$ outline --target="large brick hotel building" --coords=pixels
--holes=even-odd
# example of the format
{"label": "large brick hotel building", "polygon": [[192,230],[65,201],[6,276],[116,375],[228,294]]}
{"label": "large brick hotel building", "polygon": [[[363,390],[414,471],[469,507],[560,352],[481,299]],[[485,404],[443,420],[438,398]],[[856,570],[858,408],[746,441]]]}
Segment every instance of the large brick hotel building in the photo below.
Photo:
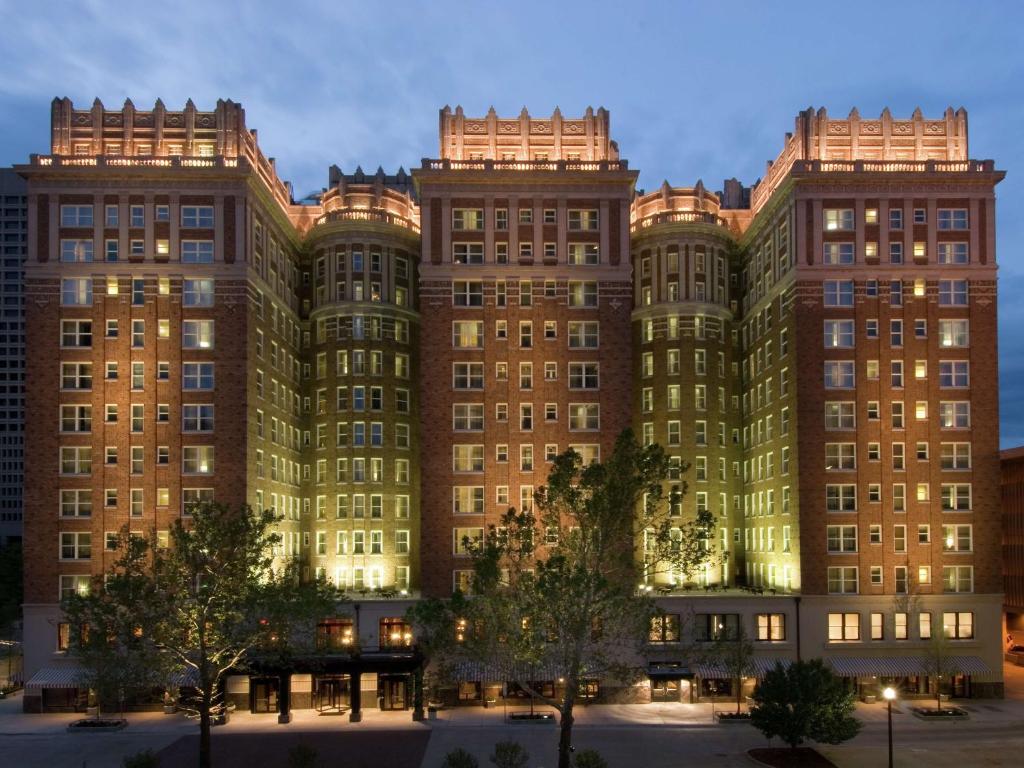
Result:
{"label": "large brick hotel building", "polygon": [[[1001,605],[994,188],[1004,173],[968,155],[966,114],[830,118],[824,110],[800,112],[780,154],[751,189],[731,180],[720,194],[667,184],[645,195],[611,137],[609,114],[471,118],[447,107],[440,112],[440,153],[409,174],[330,173],[330,188],[298,204],[262,153],[238,103],[221,100],[213,111],[134,108],[79,110],[66,99],[53,102],[51,150],[17,169],[27,178],[25,523],[27,708],[73,707],[78,695],[58,600],[110,565],[107,538],[124,526],[159,534],[203,498],[273,508],[284,516],[282,557],[298,557],[308,578],[321,573],[351,591],[360,610],[324,623],[325,636],[360,639],[361,663],[279,678],[234,677],[227,693],[256,712],[276,710],[283,685],[295,707],[374,702],[394,709],[409,705],[406,606],[420,594],[447,594],[468,577],[464,537],[478,535],[508,507],[530,504],[552,455],[569,447],[599,459],[626,425],[678,456],[688,491],[676,512],[682,520],[704,506],[716,516],[716,547],[729,555],[690,584],[670,573],[651,580],[668,617],[651,631],[648,679],[627,692],[633,699],[680,700],[728,693],[723,675],[680,658],[679,625],[705,639],[742,625],[757,644],[759,669],[778,658],[821,657],[866,690],[895,678],[911,693],[928,691],[921,659],[934,633],[946,632],[957,656],[956,695],[1000,694]],[[477,702],[502,682],[484,673],[459,685],[458,698]],[[597,680],[589,692],[611,698],[614,682]]]}

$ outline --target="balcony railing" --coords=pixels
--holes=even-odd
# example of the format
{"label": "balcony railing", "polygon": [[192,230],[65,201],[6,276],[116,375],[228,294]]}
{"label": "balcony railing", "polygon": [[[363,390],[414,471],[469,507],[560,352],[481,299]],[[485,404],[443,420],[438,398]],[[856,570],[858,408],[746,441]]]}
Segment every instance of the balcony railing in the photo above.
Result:
{"label": "balcony railing", "polygon": [[665,223],[686,223],[707,224],[715,226],[726,226],[725,220],[713,213],[704,211],[663,211],[647,216],[632,223],[630,229],[634,233],[643,229]]}
{"label": "balcony railing", "polygon": [[316,226],[334,222],[351,221],[361,221],[380,222],[404,228],[418,234],[420,230],[418,222],[382,209],[365,209],[343,208],[327,212],[316,219]]}
{"label": "balcony railing", "polygon": [[577,160],[497,160],[491,159],[473,160],[433,159],[423,158],[422,168],[428,170],[464,170],[487,171],[573,171],[595,172],[620,171],[628,170],[628,162],[624,160],[585,161]]}

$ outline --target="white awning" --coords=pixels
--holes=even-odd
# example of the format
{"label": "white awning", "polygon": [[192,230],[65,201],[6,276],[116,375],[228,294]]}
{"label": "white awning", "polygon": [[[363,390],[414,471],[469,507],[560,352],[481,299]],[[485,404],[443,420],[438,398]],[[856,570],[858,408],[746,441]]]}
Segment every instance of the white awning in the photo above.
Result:
{"label": "white awning", "polygon": [[81,669],[73,666],[66,666],[62,667],[44,667],[37,671],[25,684],[25,689],[36,688],[79,688],[80,684]]}

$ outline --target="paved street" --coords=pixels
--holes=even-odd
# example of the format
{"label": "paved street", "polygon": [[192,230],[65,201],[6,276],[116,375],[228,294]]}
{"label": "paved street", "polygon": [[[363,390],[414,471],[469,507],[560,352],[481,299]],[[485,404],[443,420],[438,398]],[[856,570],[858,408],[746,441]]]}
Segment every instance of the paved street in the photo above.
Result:
{"label": "paved street", "polygon": [[[505,739],[520,741],[532,755],[531,768],[551,768],[557,740],[556,725],[506,724],[502,707],[490,709],[464,708],[442,711],[435,722],[413,723],[408,712],[365,711],[364,723],[350,724],[345,717],[325,717],[309,711],[297,711],[291,725],[279,726],[274,715],[235,714],[227,726],[214,729],[216,768],[284,765],[287,749],[302,741],[315,747],[323,757],[344,755],[346,768],[438,768],[445,753],[459,746],[474,752],[486,767],[494,742]],[[577,712],[576,747],[598,749],[614,768],[682,768],[686,766],[750,766],[745,750],[767,744],[761,735],[749,726],[715,726],[710,705],[655,704],[581,707]],[[164,751],[164,768],[193,766],[196,725],[180,716],[149,713],[129,715],[130,727],[118,734],[67,734],[65,726],[80,715],[22,716],[20,696],[0,702],[0,753],[4,765],[32,768],[120,768],[122,757],[145,748]],[[1014,698],[1001,701],[975,700],[961,704],[972,713],[970,722],[937,724],[923,722],[898,708],[894,716],[897,765],[937,768],[972,768],[976,766],[1019,766],[1024,748],[1024,668],[1007,668],[1008,690]],[[886,741],[886,709],[880,704],[858,705],[858,717],[866,724],[861,734],[847,745],[819,748],[841,768],[884,765]]]}

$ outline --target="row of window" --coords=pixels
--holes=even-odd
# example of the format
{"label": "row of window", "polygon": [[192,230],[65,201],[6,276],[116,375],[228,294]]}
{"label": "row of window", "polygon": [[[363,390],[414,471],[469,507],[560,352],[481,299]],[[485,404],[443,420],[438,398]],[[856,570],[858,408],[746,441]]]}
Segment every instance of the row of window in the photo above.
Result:
{"label": "row of window", "polygon": [[[895,640],[910,640],[910,613],[897,611],[892,616],[891,623],[882,612],[872,612],[868,613],[869,638],[874,641],[885,640],[888,634]],[[862,615],[858,612],[837,612],[828,614],[828,641],[834,643],[862,641]],[[942,630],[945,637],[957,640],[974,639],[974,612],[942,612]],[[917,614],[918,622],[917,638],[921,640],[932,639],[932,612],[922,611]]]}
{"label": "row of window", "polygon": [[[855,284],[854,280],[824,280],[823,285],[823,300],[825,308],[854,307]],[[967,306],[969,294],[968,280],[938,280],[938,306]],[[905,292],[904,280],[888,280],[889,300],[891,306],[902,306]],[[925,279],[919,278],[912,281],[913,296],[919,298],[927,295],[927,283]],[[879,294],[879,280],[869,280],[864,283],[866,298],[877,298]]]}
{"label": "row of window", "polygon": [[[484,281],[455,280],[452,284],[452,302],[455,307],[482,307],[484,303]],[[594,281],[568,281],[568,307],[591,308],[598,306],[598,283]],[[527,280],[519,280],[519,306],[532,306],[532,282]],[[507,297],[505,293],[505,282],[501,281],[495,285],[498,291],[497,306],[505,306]],[[553,296],[545,290],[545,296],[551,298],[556,297],[554,281],[551,281]]]}
{"label": "row of window", "polygon": [[[185,228],[212,228],[214,224],[214,207],[209,205],[182,205],[180,209],[180,227]],[[94,225],[95,205],[65,204],[60,206],[60,221],[62,227],[90,227]],[[133,228],[144,228],[146,221],[146,206],[132,203],[128,208],[127,225]],[[103,205],[103,222],[105,227],[119,227],[122,219],[122,207],[114,204]],[[153,208],[153,222],[169,222],[171,218],[169,204],[155,204]]]}
{"label": "row of window", "polygon": [[[385,532],[382,530],[335,531],[333,548],[329,547],[328,531],[315,531],[313,555],[320,557],[331,555],[341,556],[346,555],[385,555]],[[410,530],[395,530],[390,550],[387,554],[406,555],[410,554]]]}
{"label": "row of window", "polygon": [[[119,292],[119,282],[117,277],[103,278],[78,277],[80,278],[63,278],[61,282],[61,306],[92,306],[95,293],[116,296]],[[182,279],[182,306],[187,307],[212,307],[214,303],[214,280],[210,278],[189,279]],[[142,281],[132,280],[133,303],[141,303],[144,299],[135,300],[142,295],[135,288]],[[159,291],[161,295],[169,295],[169,281],[160,280]]]}
{"label": "row of window", "polygon": [[[828,232],[839,231],[851,231],[855,229],[855,210],[850,208],[825,208],[823,212],[823,229]],[[939,230],[967,230],[969,226],[968,210],[964,208],[939,208],[936,212],[936,225]],[[888,223],[890,229],[900,230],[904,229],[904,208],[889,208],[888,213]],[[877,208],[864,208],[864,225],[879,225],[879,212]],[[916,225],[928,224],[928,213],[926,208],[914,208],[912,223]]]}
{"label": "row of window", "polygon": [[[452,259],[456,264],[467,265],[481,265],[485,263],[484,244],[480,242],[452,242]],[[567,260],[570,265],[598,265],[600,261],[599,245],[595,243],[569,242],[567,246]],[[509,243],[506,241],[494,242],[494,264],[509,264]],[[534,252],[532,240],[518,242],[519,258],[524,260],[533,258]],[[557,242],[544,242],[542,247],[544,259],[557,259]]]}
{"label": "row of window", "polygon": [[[829,471],[838,471],[855,470],[857,466],[856,443],[825,443],[825,468]],[[942,442],[940,446],[940,467],[944,470],[969,470],[971,466],[971,442]],[[891,444],[892,464],[894,470],[902,470],[906,468],[906,452],[904,443],[896,442]],[[929,461],[930,447],[929,442],[917,442],[916,457],[919,461]],[[870,442],[867,446],[867,461],[880,461],[880,442]]]}
{"label": "row of window", "polygon": [[[484,209],[480,208],[452,208],[452,229],[458,231],[483,231],[485,227]],[[595,209],[568,209],[567,223],[569,231],[599,231],[599,211]],[[509,222],[509,208],[494,208],[494,228],[498,230],[507,230]],[[519,224],[534,224],[534,209],[530,207],[518,207],[516,216]],[[545,208],[542,213],[542,224],[557,224],[557,209]]]}
{"label": "row of window", "polygon": [[[824,324],[824,345],[825,349],[844,348],[855,348],[855,319],[825,319]],[[938,319],[939,346],[943,348],[969,346],[969,320],[965,319]],[[904,321],[900,319],[891,319],[889,323],[889,342],[892,347],[902,347],[904,343]],[[879,319],[870,318],[865,321],[865,338],[872,340],[879,339]],[[914,319],[914,338],[918,340],[928,339],[927,319]]]}
{"label": "row of window", "polygon": [[[181,240],[179,247],[179,258],[182,264],[209,264],[214,262],[214,240]],[[93,239],[60,239],[60,261],[66,263],[86,263],[95,261],[94,244]],[[103,260],[107,262],[117,262],[122,256],[119,240],[111,238],[103,241]],[[128,252],[130,256],[146,256],[145,239],[130,239]],[[155,254],[163,256],[170,255],[170,241],[166,239],[157,239],[154,244]]]}
{"label": "row of window", "polygon": [[[856,428],[856,403],[852,401],[826,401],[825,406],[825,427],[830,430],[851,430]],[[938,410],[939,426],[943,429],[968,429],[971,424],[970,401],[940,401]],[[891,401],[890,408],[893,429],[905,429],[904,401]],[[866,416],[869,421],[878,421],[880,417],[880,404],[876,399],[866,402]],[[928,401],[916,401],[914,411],[916,420],[923,421],[928,419]]]}
{"label": "row of window", "polygon": [[[826,528],[827,552],[837,554],[850,554],[858,552],[858,525],[828,525]],[[969,553],[973,551],[973,526],[969,524],[942,524],[942,537],[941,541],[943,552],[950,553]],[[908,540],[907,525],[893,525],[893,552],[905,554],[908,550]],[[917,527],[917,544],[931,545],[931,525],[920,523]],[[874,524],[869,527],[869,544],[880,545],[882,536],[881,525]]]}
{"label": "row of window", "polygon": [[[452,322],[452,347],[460,349],[482,349],[484,345],[484,322],[476,320],[463,320]],[[567,325],[569,349],[596,349],[599,345],[599,321],[569,321]],[[524,348],[533,348],[533,321],[519,321],[519,347]],[[543,322],[543,337],[546,342],[556,340],[558,336],[558,323],[554,319]],[[508,322],[504,320],[496,320],[494,324],[495,338],[499,341],[508,341]]]}
{"label": "row of window", "polygon": [[[829,389],[855,389],[855,360],[827,360],[823,362],[824,374],[824,388]],[[963,360],[940,360],[938,363],[939,387],[944,389],[957,388],[966,388],[970,386],[969,361]],[[904,360],[891,360],[890,364],[889,385],[894,388],[902,388],[904,384]],[[914,361],[914,379],[918,381],[926,380],[928,376],[928,360],[919,359]],[[877,380],[879,376],[879,364],[877,360],[866,362],[866,376],[868,380]]]}
{"label": "row of window", "polygon": [[[61,489],[59,493],[59,517],[67,519],[91,518],[92,514],[92,489]],[[194,505],[213,501],[213,488],[183,488],[181,492],[182,515],[189,516]],[[133,517],[143,517],[144,509],[144,489],[129,489],[130,515]],[[119,501],[117,489],[103,489],[104,507],[110,509],[118,508]],[[164,508],[169,506],[170,491],[167,487],[156,488],[155,507]]]}
{"label": "row of window", "polygon": [[[484,390],[484,362],[454,362],[453,367],[452,388],[458,390]],[[568,367],[568,381],[570,390],[599,390],[599,372],[600,364],[596,362],[569,362]],[[528,382],[524,388],[532,387],[533,368],[532,363],[520,363],[520,380]],[[545,380],[557,379],[557,365],[545,363]],[[508,372],[507,363],[497,363],[496,374],[499,379],[507,379]]]}
{"label": "row of window", "polygon": [[[384,459],[380,457],[352,457],[335,459],[335,483],[381,483],[385,481]],[[394,482],[399,485],[406,485],[410,482],[409,459],[395,459],[394,468]],[[319,459],[315,462],[314,482],[319,486],[328,482],[327,459]],[[263,450],[257,450],[257,477],[263,478]],[[303,464],[303,479],[309,481],[308,464]]]}
{"label": "row of window", "polygon": [[[827,589],[830,594],[859,594],[859,568],[855,566],[833,566],[827,568]],[[944,593],[973,593],[973,565],[948,565],[942,567],[942,588]],[[908,566],[896,566],[894,572],[894,591],[898,594],[908,594],[911,587]],[[883,586],[883,566],[870,566],[869,573],[870,585],[877,588]],[[918,570],[918,585],[931,585],[931,570],[929,566],[921,566]]]}
{"label": "row of window", "polygon": [[[941,512],[969,512],[972,508],[972,483],[940,483]],[[857,486],[853,484],[826,484],[825,489],[826,512],[858,512]],[[907,512],[907,488],[905,483],[893,483],[892,488],[892,509],[896,512]],[[918,503],[928,503],[931,499],[931,483],[921,482],[916,485],[915,498]],[[868,503],[878,503],[882,502],[881,484],[868,484]]]}
{"label": "row of window", "polygon": [[[335,254],[336,262],[336,275],[347,274],[349,263],[351,263],[351,273],[363,273],[367,264],[362,250],[354,247],[347,253],[340,247]],[[383,273],[383,255],[380,250],[370,249],[368,263],[370,272],[379,274]],[[396,256],[394,261],[395,277],[401,280],[407,280],[409,276],[408,260],[401,256]],[[326,279],[327,273],[327,261],[323,256],[316,260],[315,271],[315,277],[318,283]]]}

